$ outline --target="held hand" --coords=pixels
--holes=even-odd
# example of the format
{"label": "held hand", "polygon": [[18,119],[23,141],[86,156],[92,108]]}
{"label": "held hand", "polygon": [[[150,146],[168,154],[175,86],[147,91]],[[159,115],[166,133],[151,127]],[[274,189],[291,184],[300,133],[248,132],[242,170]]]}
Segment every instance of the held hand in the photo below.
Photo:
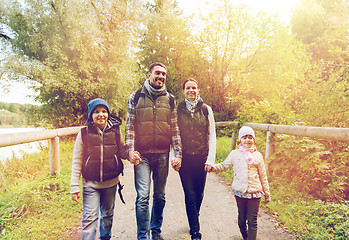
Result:
{"label": "held hand", "polygon": [[129,151],[129,161],[136,166],[138,165],[141,160],[139,152],[135,151],[131,151],[133,150]]}
{"label": "held hand", "polygon": [[141,158],[141,156],[139,152],[138,151],[134,151],[135,155],[134,156],[135,163],[133,164],[136,166],[142,161]]}
{"label": "held hand", "polygon": [[265,202],[266,204],[270,202],[271,201],[271,197],[269,196],[267,197],[265,197]]}
{"label": "held hand", "polygon": [[181,166],[182,159],[177,157],[178,158],[176,158],[173,160],[172,160],[171,164],[173,168],[175,171],[179,171],[179,170]]}
{"label": "held hand", "polygon": [[72,198],[72,200],[78,203],[79,203],[79,200],[80,196],[78,191],[77,193],[75,193],[71,194]]}
{"label": "held hand", "polygon": [[205,170],[207,173],[211,173],[213,169],[213,167],[211,165],[205,164]]}

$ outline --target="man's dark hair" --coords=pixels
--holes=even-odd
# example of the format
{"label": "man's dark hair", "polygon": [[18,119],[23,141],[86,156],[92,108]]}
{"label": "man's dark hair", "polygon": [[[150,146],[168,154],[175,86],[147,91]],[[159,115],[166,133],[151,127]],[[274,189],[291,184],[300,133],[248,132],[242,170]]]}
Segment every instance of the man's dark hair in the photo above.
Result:
{"label": "man's dark hair", "polygon": [[160,62],[155,62],[151,64],[150,63],[149,70],[150,74],[155,66],[160,66],[166,69],[167,70],[166,66],[162,63]]}

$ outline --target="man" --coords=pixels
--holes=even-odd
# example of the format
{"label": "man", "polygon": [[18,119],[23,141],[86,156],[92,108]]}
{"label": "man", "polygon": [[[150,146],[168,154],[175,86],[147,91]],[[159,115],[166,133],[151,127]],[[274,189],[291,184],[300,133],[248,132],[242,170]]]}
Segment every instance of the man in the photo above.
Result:
{"label": "man", "polygon": [[[174,159],[171,163],[172,167],[177,171],[180,169],[182,156],[181,143],[177,121],[177,116],[174,98],[167,90],[165,85],[167,70],[164,64],[157,62],[149,66],[148,78],[141,89],[131,94],[128,103],[128,109],[126,125],[126,144],[129,155],[129,161],[134,164],[135,182],[135,187],[137,192],[136,205],[137,233],[137,239],[150,239],[150,230],[152,235],[152,240],[162,240],[161,233],[161,228],[163,220],[163,211],[165,204],[165,187],[169,169],[169,153],[171,144],[174,150]],[[149,197],[151,178],[151,173],[153,180],[153,202],[150,222],[149,219]],[[136,152],[140,152],[141,160],[137,159]]]}

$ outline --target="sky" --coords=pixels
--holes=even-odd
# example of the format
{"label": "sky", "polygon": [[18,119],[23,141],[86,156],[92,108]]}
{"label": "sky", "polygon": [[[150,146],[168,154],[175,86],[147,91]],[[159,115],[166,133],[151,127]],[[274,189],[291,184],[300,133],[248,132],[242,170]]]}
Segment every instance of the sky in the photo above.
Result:
{"label": "sky", "polygon": [[[297,4],[298,0],[230,0],[236,3],[243,3],[255,9],[260,10],[271,12],[273,14],[279,14],[281,20],[287,22],[289,19],[290,14],[290,10]],[[20,103],[24,104],[27,103],[36,104],[31,96],[36,94],[35,92],[27,87],[27,85],[22,83],[14,83],[7,89],[10,91],[6,91],[0,88],[0,102],[15,103]],[[177,0],[179,7],[183,9],[183,13],[186,15],[190,15],[196,12],[201,6],[205,6],[205,0]],[[212,0],[208,2],[215,2]]]}
{"label": "sky", "polygon": [[8,89],[9,91],[3,88],[0,88],[0,102],[12,103],[31,104],[38,104],[33,99],[32,95],[35,95],[35,92],[31,89],[29,89],[27,84],[15,82],[14,81]]}

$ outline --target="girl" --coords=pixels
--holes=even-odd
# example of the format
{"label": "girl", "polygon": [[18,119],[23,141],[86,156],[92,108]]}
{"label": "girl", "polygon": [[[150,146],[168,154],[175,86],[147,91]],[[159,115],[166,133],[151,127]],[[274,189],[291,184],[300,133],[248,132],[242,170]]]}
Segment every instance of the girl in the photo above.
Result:
{"label": "girl", "polygon": [[204,194],[204,190],[206,179],[205,164],[213,164],[215,160],[216,148],[216,144],[215,123],[212,108],[205,104],[199,95],[199,87],[197,81],[193,79],[187,79],[183,85],[183,94],[185,95],[185,99],[179,103],[177,111],[178,119],[178,123],[182,144],[182,164],[179,172],[185,196],[186,211],[190,228],[191,239],[198,240],[202,238],[200,231],[199,217],[199,213]]}
{"label": "girl", "polygon": [[[234,175],[234,179],[232,185],[233,192],[236,199],[238,210],[238,224],[244,240],[255,240],[257,235],[257,216],[259,209],[260,200],[263,195],[265,196],[265,202],[267,203],[271,201],[267,176],[263,158],[261,153],[256,150],[255,143],[255,133],[251,127],[243,126],[239,132],[238,138],[240,143],[237,150],[232,150],[224,162],[218,164],[208,165],[206,167],[206,171],[209,172],[213,171],[216,172],[225,171],[233,165]],[[247,221],[248,228],[247,229],[246,222]]]}

